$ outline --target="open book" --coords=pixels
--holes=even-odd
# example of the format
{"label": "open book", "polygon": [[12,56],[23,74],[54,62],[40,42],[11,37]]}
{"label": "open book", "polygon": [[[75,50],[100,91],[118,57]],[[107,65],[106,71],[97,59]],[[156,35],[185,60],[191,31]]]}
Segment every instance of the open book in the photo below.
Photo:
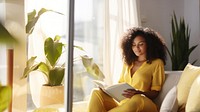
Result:
{"label": "open book", "polygon": [[104,82],[97,80],[93,80],[94,83],[106,93],[113,98],[119,102],[124,99],[126,98],[122,95],[122,94],[124,90],[129,89],[135,89],[127,83],[120,83],[109,86],[107,86]]}

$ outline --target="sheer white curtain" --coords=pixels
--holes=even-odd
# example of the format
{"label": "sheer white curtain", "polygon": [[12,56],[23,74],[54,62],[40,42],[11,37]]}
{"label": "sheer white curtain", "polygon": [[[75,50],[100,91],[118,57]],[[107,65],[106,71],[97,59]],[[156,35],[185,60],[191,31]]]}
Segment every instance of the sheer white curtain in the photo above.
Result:
{"label": "sheer white curtain", "polygon": [[134,26],[138,26],[140,25],[139,9],[139,0],[105,0],[105,25],[105,37],[104,41],[105,45],[104,46],[104,56],[103,69],[106,77],[105,81],[109,84],[117,83],[121,70],[122,66],[121,53],[120,49],[119,44],[120,37],[125,30],[129,27]]}

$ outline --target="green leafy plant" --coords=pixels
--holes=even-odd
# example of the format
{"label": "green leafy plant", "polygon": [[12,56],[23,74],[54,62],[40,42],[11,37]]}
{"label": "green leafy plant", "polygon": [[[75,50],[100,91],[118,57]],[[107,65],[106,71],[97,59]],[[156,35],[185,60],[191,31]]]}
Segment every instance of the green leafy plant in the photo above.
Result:
{"label": "green leafy plant", "polygon": [[[62,52],[64,44],[60,43],[59,41],[61,37],[57,35],[58,36],[55,36],[54,40],[50,37],[45,40],[44,47],[44,51],[46,58],[46,62],[41,62],[37,63],[36,60],[37,57],[35,56],[31,57],[27,62],[26,64],[26,68],[24,70],[23,76],[21,77],[22,79],[28,77],[29,73],[37,70],[41,72],[45,75],[47,80],[47,84],[46,85],[52,86],[56,86],[61,85],[62,81],[63,81],[65,68],[64,69],[64,64],[60,66],[57,66],[58,59],[59,59],[63,51]],[[93,58],[89,57],[86,55],[82,56],[81,55],[82,62],[85,68],[86,68],[86,72],[88,72],[91,77],[96,79],[100,79],[100,80],[104,78],[104,76],[100,69],[99,68],[96,63],[93,62]],[[43,14],[49,11],[55,12],[59,14],[62,14],[60,13],[52,10],[48,10],[44,8],[42,8],[37,15],[35,10],[29,13],[28,16],[28,22],[26,26],[26,32],[27,34],[31,34],[38,20],[41,16]],[[76,48],[82,51],[84,51],[84,49],[82,47],[78,46],[74,46],[74,48]]]}
{"label": "green leafy plant", "polygon": [[39,19],[41,15],[47,12],[53,12],[63,15],[62,13],[51,10],[50,10],[43,8],[39,10],[37,14],[36,10],[31,11],[33,12],[28,13],[28,23],[26,25],[26,32],[27,34],[31,34],[34,29],[35,25]]}
{"label": "green leafy plant", "polygon": [[[36,56],[34,56],[29,59],[26,64],[26,68],[24,69],[23,76],[21,77],[22,79],[27,77],[28,76],[30,72],[37,70],[41,72],[45,75],[47,80],[47,84],[45,85],[53,86],[57,86],[62,85],[62,80],[63,82],[65,67],[64,69],[64,64],[58,66],[57,63],[63,51],[64,43],[63,45],[60,41],[59,43],[60,37],[59,35],[55,36],[54,40],[50,37],[45,40],[44,47],[44,51],[46,59],[46,62],[42,62],[36,63],[35,64]],[[86,55],[82,56],[81,57],[82,61],[84,66],[85,67],[87,72],[94,78],[96,79],[100,79],[100,80],[104,78],[104,76],[103,74],[96,63],[93,62],[93,58],[89,57]],[[80,50],[84,50],[82,48],[78,46],[73,46]]]}
{"label": "green leafy plant", "polygon": [[[45,40],[44,46],[44,50],[46,58],[46,62],[35,63],[36,57],[36,56],[30,58],[27,62],[26,67],[24,70],[24,72],[22,78],[26,78],[29,74],[29,73],[33,71],[38,70],[45,74],[45,75],[47,79],[47,83],[46,85],[54,86],[61,85],[62,81],[64,77],[64,64],[61,66],[56,66],[57,62],[60,57],[62,53],[62,47],[65,45],[59,42],[60,38],[60,36],[56,36],[53,41],[50,37]],[[84,67],[85,67],[86,71],[92,78],[101,80],[104,79],[104,76],[97,64],[93,62],[93,58],[89,57],[86,55],[82,56],[80,56]],[[46,12],[50,11],[55,12],[59,14],[62,14],[60,13],[52,10],[48,10],[44,8],[43,8],[38,12],[37,16],[35,10],[29,13],[28,16],[28,22],[26,26],[26,32],[27,34],[31,34],[38,20],[41,16],[43,14]],[[83,47],[77,46],[75,44],[74,48],[76,48],[82,51],[84,51]],[[76,60],[75,58],[74,61]]]}
{"label": "green leafy plant", "polygon": [[[195,45],[191,47],[189,47],[190,35],[190,30],[188,25],[186,25],[184,19],[180,19],[180,20],[178,23],[176,16],[176,14],[174,13],[172,18],[171,21],[172,34],[171,41],[171,53],[167,48],[167,51],[171,59],[172,65],[172,70],[183,70],[188,63],[189,61],[189,57],[191,53],[198,45]],[[196,60],[191,64],[193,64],[198,60]]]}
{"label": "green leafy plant", "polygon": [[83,64],[85,68],[87,73],[93,78],[98,80],[102,80],[106,77],[104,75],[97,64],[95,63],[94,62],[92,57],[89,57],[86,55],[82,56],[80,56]]}
{"label": "green leafy plant", "polygon": [[1,112],[5,111],[8,107],[10,103],[11,99],[11,87],[9,86],[5,86],[1,85],[1,82],[0,84],[0,112]]}
{"label": "green leafy plant", "polygon": [[24,70],[23,76],[20,78],[26,78],[29,74],[29,73],[33,71],[38,70],[43,73],[46,77],[47,81],[47,84],[45,85],[53,86],[57,86],[62,85],[62,80],[63,82],[65,67],[64,69],[64,64],[60,65],[57,65],[58,60],[60,57],[63,51],[64,44],[60,42],[59,43],[60,37],[61,36],[57,36],[59,35],[55,36],[54,40],[50,37],[45,40],[44,47],[44,51],[46,59],[46,62],[42,62],[36,63],[35,64],[36,56],[32,57],[28,60],[26,64],[26,68]]}

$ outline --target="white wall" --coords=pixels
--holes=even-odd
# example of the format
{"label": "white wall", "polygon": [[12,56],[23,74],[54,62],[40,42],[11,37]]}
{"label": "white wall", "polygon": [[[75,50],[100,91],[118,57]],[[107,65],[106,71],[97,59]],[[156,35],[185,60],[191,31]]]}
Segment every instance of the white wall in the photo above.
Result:
{"label": "white wall", "polygon": [[[6,73],[6,66],[5,68],[6,61],[6,57],[5,59],[6,55],[6,46],[1,44],[0,45],[0,56],[3,58],[0,58],[0,75],[1,73],[0,78],[0,82],[2,85],[6,85],[7,83],[6,78],[7,80]],[[5,3],[4,2],[6,1],[2,0],[0,3],[0,22],[3,24],[5,20]]]}
{"label": "white wall", "polygon": [[4,5],[5,0],[1,0],[0,3],[0,21],[4,21],[5,19],[5,3]]}
{"label": "white wall", "polygon": [[[193,51],[190,57],[191,62],[197,58],[199,57],[199,60],[197,64],[196,62],[196,65],[200,65],[200,38],[199,40],[200,36],[199,31],[200,30],[199,25],[199,0],[190,0],[192,1],[184,0],[186,1],[180,0],[140,0],[140,13],[142,21],[142,26],[152,28],[157,31],[164,37],[166,44],[169,49],[171,49],[170,47],[171,42],[170,38],[171,32],[171,18],[173,14],[173,11],[175,11],[177,18],[182,17],[184,17],[186,21],[191,29],[191,46],[198,44],[199,44],[198,48],[195,49],[195,51]],[[165,67],[166,70],[171,70],[171,61],[169,57],[168,57],[166,66]]]}
{"label": "white wall", "polygon": [[192,45],[196,45],[199,44],[197,48],[193,51],[190,57],[190,62],[192,62],[197,59],[198,59],[198,63],[196,63],[196,65],[200,65],[199,62],[200,64],[200,31],[199,20],[200,22],[199,13],[200,11],[199,0],[183,0],[185,1],[184,4],[184,16],[185,20],[189,26],[191,30],[191,34],[190,43],[191,47]]}
{"label": "white wall", "polygon": [[19,43],[20,44],[15,44],[12,46],[14,49],[14,61],[13,80],[13,86],[12,93],[13,91],[12,107],[12,111],[15,112],[25,112],[27,107],[26,105],[27,103],[27,98],[26,100],[27,92],[27,85],[26,80],[20,80],[20,78],[22,75],[23,71],[25,67],[26,61],[26,40],[25,27],[24,4],[24,0],[5,0],[6,4],[5,5],[5,26],[10,33],[16,38]]}

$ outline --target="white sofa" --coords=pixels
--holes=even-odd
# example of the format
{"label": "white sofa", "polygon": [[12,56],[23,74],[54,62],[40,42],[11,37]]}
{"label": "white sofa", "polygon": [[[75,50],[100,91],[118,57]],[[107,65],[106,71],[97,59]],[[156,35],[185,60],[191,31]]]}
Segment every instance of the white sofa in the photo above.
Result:
{"label": "white sofa", "polygon": [[[159,94],[159,95],[154,101],[159,107],[161,106],[163,99],[164,101],[165,96],[168,92],[173,86],[177,85],[177,84],[182,73],[182,71],[166,71],[165,73],[166,79],[162,89]],[[87,101],[83,101],[81,102],[77,102],[73,103],[73,112],[86,112],[87,105]]]}
{"label": "white sofa", "polygon": [[182,71],[166,71],[165,74],[165,82],[162,89],[159,94],[158,97],[153,101],[160,107],[162,103],[162,101],[163,101],[165,97],[168,92],[168,90],[169,92],[171,88],[178,84],[180,77],[182,73]]}

